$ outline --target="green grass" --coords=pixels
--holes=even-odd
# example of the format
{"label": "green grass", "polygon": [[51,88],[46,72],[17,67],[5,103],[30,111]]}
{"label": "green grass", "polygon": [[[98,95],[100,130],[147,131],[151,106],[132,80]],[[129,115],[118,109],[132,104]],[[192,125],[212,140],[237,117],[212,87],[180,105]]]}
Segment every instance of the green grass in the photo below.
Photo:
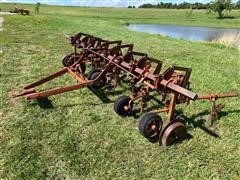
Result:
{"label": "green grass", "polygon": [[[121,39],[126,43],[134,43],[136,51],[146,52],[152,57],[158,58],[164,61],[164,69],[173,64],[190,67],[193,69],[191,79],[193,91],[201,94],[209,92],[222,92],[240,89],[240,71],[239,52],[237,48],[231,48],[212,43],[184,41],[161,36],[129,31],[121,25],[132,22],[160,23],[209,26],[220,27],[240,27],[240,16],[239,11],[233,11],[234,19],[218,20],[215,15],[208,15],[203,11],[193,11],[193,19],[186,18],[184,10],[119,9],[113,8],[89,8],[44,6],[40,8],[41,15],[23,16],[19,15],[11,16],[4,16],[4,24],[0,39],[1,43],[0,76],[0,108],[0,178],[5,179],[45,179],[65,177],[71,179],[110,179],[114,178],[127,179],[239,179],[240,159],[240,120],[239,122],[240,104],[239,98],[219,100],[227,104],[216,124],[217,132],[222,138],[215,138],[204,131],[201,122],[207,121],[211,105],[207,102],[194,102],[189,106],[180,106],[176,109],[183,110],[189,120],[188,129],[193,138],[188,141],[166,148],[150,143],[140,135],[137,128],[139,119],[131,117],[123,118],[116,115],[113,110],[113,103],[104,103],[99,99],[88,89],[84,89],[50,97],[53,105],[53,109],[44,109],[39,107],[36,101],[29,102],[23,98],[12,99],[11,94],[18,90],[21,90],[24,85],[61,68],[60,59],[62,55],[70,52],[71,48],[64,36],[84,32],[113,40]],[[130,95],[128,91],[118,88],[119,93],[108,93],[108,98],[114,101],[119,95]],[[54,85],[62,85],[72,83],[71,79],[64,77],[54,81]],[[13,8],[8,4],[1,4],[2,10]],[[29,10],[33,10],[32,6],[26,6]]]}

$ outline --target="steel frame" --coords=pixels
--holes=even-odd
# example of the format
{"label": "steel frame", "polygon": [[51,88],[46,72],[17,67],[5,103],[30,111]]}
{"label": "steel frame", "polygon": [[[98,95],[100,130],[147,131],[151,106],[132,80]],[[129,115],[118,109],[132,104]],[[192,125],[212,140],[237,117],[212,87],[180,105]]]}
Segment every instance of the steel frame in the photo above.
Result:
{"label": "steel frame", "polygon": [[[132,90],[131,99],[126,107],[123,107],[127,110],[132,110],[137,101],[141,100],[141,111],[143,113],[148,101],[154,96],[150,94],[157,93],[160,97],[159,99],[164,107],[160,109],[156,109],[152,111],[158,113],[167,112],[168,114],[165,131],[167,127],[171,126],[175,129],[174,121],[179,122],[174,116],[175,108],[177,104],[187,103],[188,105],[191,100],[208,100],[212,103],[210,123],[212,125],[217,116],[218,111],[224,108],[223,104],[216,105],[216,100],[220,98],[235,97],[239,95],[236,93],[226,93],[220,94],[212,93],[208,95],[200,96],[190,90],[190,83],[189,81],[192,69],[173,65],[168,68],[161,74],[162,65],[162,61],[148,57],[148,54],[133,51],[133,44],[122,44],[122,41],[109,41],[83,33],[80,33],[69,38],[73,48],[70,58],[74,58],[73,64],[69,67],[66,67],[46,77],[24,87],[24,91],[20,94],[16,94],[15,97],[24,96],[29,100],[47,97],[53,95],[79,89],[87,86],[91,86],[101,81],[103,77],[110,76],[111,81],[115,80],[115,87],[122,81],[121,76],[128,74],[126,82],[127,81]],[[77,84],[63,87],[55,88],[40,92],[38,92],[34,89],[38,86],[48,82],[67,73],[77,80]],[[100,69],[101,71],[99,75],[93,80],[89,80],[80,65],[83,64],[89,64],[94,69]],[[166,136],[161,134],[160,138]]]}

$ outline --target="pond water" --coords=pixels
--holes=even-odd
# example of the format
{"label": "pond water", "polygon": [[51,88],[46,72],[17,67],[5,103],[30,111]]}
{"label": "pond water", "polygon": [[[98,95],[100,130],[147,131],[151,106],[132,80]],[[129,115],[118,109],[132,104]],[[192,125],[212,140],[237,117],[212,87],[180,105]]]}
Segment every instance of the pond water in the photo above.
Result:
{"label": "pond water", "polygon": [[203,27],[187,26],[171,25],[151,24],[131,24],[127,26],[128,29],[141,32],[145,32],[153,34],[159,34],[168,36],[179,39],[185,39],[193,41],[210,41],[215,40],[223,36],[230,35],[234,35],[239,38],[240,36],[240,29],[233,29],[217,28]]}

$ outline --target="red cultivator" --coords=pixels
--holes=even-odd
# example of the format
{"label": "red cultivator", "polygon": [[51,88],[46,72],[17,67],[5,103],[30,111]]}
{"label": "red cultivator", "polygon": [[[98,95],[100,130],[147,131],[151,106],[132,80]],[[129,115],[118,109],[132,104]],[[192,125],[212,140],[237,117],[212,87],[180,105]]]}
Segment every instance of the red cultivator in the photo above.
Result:
{"label": "red cultivator", "polygon": [[[132,96],[122,96],[117,99],[114,104],[114,109],[116,113],[122,116],[132,115],[135,110],[137,104],[140,104],[140,112],[143,112],[147,106],[147,103],[152,99],[157,101],[161,109],[155,109],[143,116],[139,124],[139,129],[142,135],[151,141],[158,140],[163,146],[167,146],[187,138],[187,130],[184,121],[174,115],[174,112],[176,104],[189,103],[190,100],[208,100],[212,103],[211,118],[211,125],[217,117],[217,112],[224,108],[223,104],[216,105],[217,98],[236,97],[238,93],[212,94],[204,96],[199,96],[190,90],[190,85],[189,80],[191,73],[191,69],[177,66],[172,66],[161,73],[162,62],[158,60],[148,57],[147,54],[133,51],[133,44],[122,44],[122,41],[109,41],[86,34],[80,33],[70,38],[71,43],[74,49],[72,53],[63,58],[63,64],[65,67],[61,70],[49,76],[24,87],[24,92],[15,96],[25,96],[28,100],[42,98],[57,94],[79,89],[87,86],[96,89],[100,89],[109,84],[114,88],[123,81],[128,83],[132,90]],[[74,85],[51,89],[41,92],[37,92],[35,88],[36,87],[66,73],[68,73],[76,79],[78,83]],[[167,120],[164,127],[161,117],[156,113],[168,112]],[[86,74],[86,65],[91,66],[91,71]]]}

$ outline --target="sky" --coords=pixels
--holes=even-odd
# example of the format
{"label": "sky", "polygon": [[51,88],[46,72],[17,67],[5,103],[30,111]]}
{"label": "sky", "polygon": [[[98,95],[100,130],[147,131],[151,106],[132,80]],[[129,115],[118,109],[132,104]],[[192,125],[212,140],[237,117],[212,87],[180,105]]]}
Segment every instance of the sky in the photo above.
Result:
{"label": "sky", "polygon": [[43,4],[57,5],[74,6],[87,6],[106,7],[122,7],[133,6],[133,5],[137,7],[140,5],[147,3],[156,4],[159,2],[165,2],[180,3],[184,1],[187,2],[200,2],[204,3],[212,1],[210,0],[0,0],[0,2],[5,2],[24,3],[31,3],[36,4],[34,3],[39,2]]}

